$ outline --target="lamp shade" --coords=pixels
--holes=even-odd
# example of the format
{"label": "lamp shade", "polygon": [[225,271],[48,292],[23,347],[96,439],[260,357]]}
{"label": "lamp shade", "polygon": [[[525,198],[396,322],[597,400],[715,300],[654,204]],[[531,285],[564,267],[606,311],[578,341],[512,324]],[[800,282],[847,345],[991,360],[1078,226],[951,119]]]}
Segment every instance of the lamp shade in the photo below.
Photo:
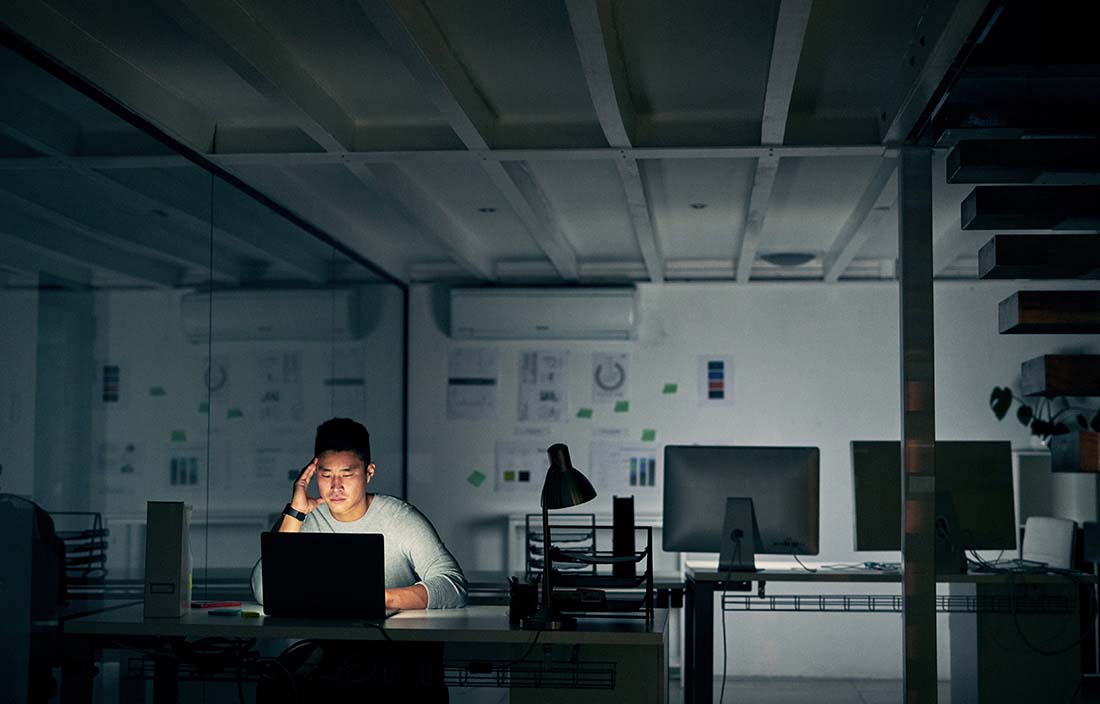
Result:
{"label": "lamp shade", "polygon": [[597,494],[591,483],[582,473],[572,466],[568,448],[565,444],[557,443],[548,448],[550,462],[541,495],[541,506],[545,509],[557,509],[566,508],[582,504],[595,498]]}

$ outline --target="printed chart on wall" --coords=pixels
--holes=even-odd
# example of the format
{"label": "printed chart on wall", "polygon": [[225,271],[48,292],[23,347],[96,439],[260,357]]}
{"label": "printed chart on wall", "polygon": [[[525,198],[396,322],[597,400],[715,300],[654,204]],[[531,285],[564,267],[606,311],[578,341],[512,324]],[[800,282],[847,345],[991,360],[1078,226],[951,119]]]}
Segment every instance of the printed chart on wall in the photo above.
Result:
{"label": "printed chart on wall", "polygon": [[543,351],[521,351],[519,362],[518,406],[517,417],[520,422],[555,422],[564,420],[566,411],[566,369],[568,353],[564,351]]}
{"label": "printed chart on wall", "polygon": [[448,360],[447,403],[447,420],[491,420],[496,418],[497,406],[498,351],[493,348],[460,348],[450,350]]}
{"label": "printed chart on wall", "polygon": [[304,411],[302,384],[302,354],[296,351],[260,355],[258,360],[259,386],[257,417],[265,424],[277,423],[298,422],[303,421]]}
{"label": "printed chart on wall", "polygon": [[729,356],[700,355],[698,359],[698,403],[702,406],[728,406],[733,404],[733,358]]}
{"label": "printed chart on wall", "polygon": [[366,411],[366,396],[365,365],[364,350],[359,346],[334,350],[329,371],[322,382],[329,394],[331,417],[362,418]]}
{"label": "printed chart on wall", "polygon": [[656,446],[611,441],[593,440],[590,446],[590,468],[594,483],[599,489],[619,493],[629,493],[638,495],[659,493],[662,488],[662,482],[657,469],[657,450]]}
{"label": "printed chart on wall", "polygon": [[592,353],[592,399],[594,403],[609,403],[616,400],[629,398],[629,383],[630,355],[626,353]]}
{"label": "printed chart on wall", "polygon": [[547,443],[530,440],[501,440],[496,443],[496,474],[495,491],[500,492],[513,492],[536,493],[540,492],[549,462],[547,452]]}

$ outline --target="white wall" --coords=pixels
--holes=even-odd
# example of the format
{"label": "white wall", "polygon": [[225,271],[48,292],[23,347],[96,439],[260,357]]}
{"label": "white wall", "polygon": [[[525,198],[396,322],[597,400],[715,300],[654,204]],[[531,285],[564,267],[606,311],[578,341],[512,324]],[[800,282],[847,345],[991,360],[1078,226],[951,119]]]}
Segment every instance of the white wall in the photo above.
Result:
{"label": "white wall", "polygon": [[[638,440],[643,427],[657,429],[657,442],[820,446],[821,452],[821,550],[817,562],[899,560],[898,553],[853,553],[849,441],[856,439],[897,439],[899,431],[898,287],[890,283],[733,285],[705,284],[639,285],[640,319],[638,339],[630,342],[499,342],[500,368],[496,421],[448,421],[446,417],[447,350],[480,345],[450,341],[446,333],[447,293],[442,287],[415,286],[410,295],[410,497],[430,518],[466,570],[504,568],[506,514],[537,511],[538,496],[493,493],[495,441],[539,431],[516,421],[518,351],[534,349],[569,349],[569,418],[538,439],[569,444],[576,466],[585,469],[594,428],[627,428],[629,440]],[[998,423],[987,406],[991,387],[1015,382],[1023,360],[1068,347],[1097,349],[1095,339],[1067,336],[998,336],[997,303],[1016,289],[1012,283],[940,283],[936,288],[937,434],[941,439],[1003,439],[1027,447],[1027,432],[1012,419]],[[757,675],[901,677],[900,616],[730,614],[730,674]],[[591,351],[626,351],[632,354],[630,413],[616,414],[590,401]],[[729,408],[700,408],[696,402],[695,379],[698,354],[727,354],[733,356],[735,404]],[[940,629],[940,673],[947,675],[946,619]],[[489,477],[479,488],[466,481],[474,469]],[[577,407],[594,407],[593,420],[575,419]],[[592,510],[610,511],[610,496],[600,496]],[[659,499],[640,500],[638,510],[659,509]],[[675,397],[660,393],[666,381],[680,385]]]}
{"label": "white wall", "polygon": [[[211,352],[206,343],[191,343],[184,336],[178,300],[184,291],[116,291],[97,294],[97,363],[121,364],[121,400],[117,403],[96,402],[95,509],[105,512],[111,531],[110,565],[140,566],[142,557],[145,505],[148,500],[182,500],[193,506],[192,547],[195,565],[223,566],[251,565],[259,554],[258,530],[266,529],[291,496],[289,473],[299,471],[312,457],[315,427],[334,413],[351,416],[365,423],[372,433],[373,460],[380,467],[372,486],[385,493],[402,493],[401,336],[403,320],[400,290],[391,286],[367,286],[370,327],[365,338],[334,343],[330,340],[216,342],[212,348],[216,366],[226,369],[226,385],[211,395],[207,414],[206,361]],[[261,395],[268,387],[261,378],[262,361],[273,354],[280,362],[287,354],[299,359],[298,383],[282,387],[282,392],[298,388],[297,401],[285,395],[280,416],[265,417]],[[323,382],[331,377],[363,376],[365,380],[365,401],[357,404],[334,404],[333,388]],[[170,462],[175,455],[198,455],[200,480],[194,485],[171,485]],[[129,446],[134,448],[122,463],[119,458]],[[135,471],[123,474],[119,467],[129,464]],[[347,358],[358,358],[359,364],[347,364]],[[327,309],[316,312],[328,319]],[[210,467],[205,471],[208,450]]]}

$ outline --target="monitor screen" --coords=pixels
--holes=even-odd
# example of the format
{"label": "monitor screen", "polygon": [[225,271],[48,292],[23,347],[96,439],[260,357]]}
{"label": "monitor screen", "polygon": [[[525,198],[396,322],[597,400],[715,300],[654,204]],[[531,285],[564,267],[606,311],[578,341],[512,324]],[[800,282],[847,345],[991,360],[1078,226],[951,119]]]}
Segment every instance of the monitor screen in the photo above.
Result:
{"label": "monitor screen", "polygon": [[819,547],[819,449],[814,447],[684,446],[670,445],[665,448],[664,463],[663,545],[666,551],[693,552],[719,552],[728,497],[752,498],[763,548],[761,554],[794,554],[817,555]]}
{"label": "monitor screen", "polygon": [[[1016,543],[1016,528],[1010,443],[1003,441],[937,441],[935,465],[938,514],[946,496],[951,498],[958,526],[952,538],[965,550],[1015,549]],[[901,453],[899,441],[852,441],[851,447],[854,497],[854,547],[856,551],[901,550]]]}

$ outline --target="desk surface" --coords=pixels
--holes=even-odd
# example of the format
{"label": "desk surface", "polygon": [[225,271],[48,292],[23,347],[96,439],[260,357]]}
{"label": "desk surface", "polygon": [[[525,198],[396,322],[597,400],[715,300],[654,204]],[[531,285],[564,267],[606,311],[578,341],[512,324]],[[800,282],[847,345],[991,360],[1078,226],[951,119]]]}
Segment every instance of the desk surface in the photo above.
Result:
{"label": "desk surface", "polygon": [[[520,629],[508,623],[507,606],[473,606],[461,609],[407,611],[399,613],[383,621],[367,623],[333,619],[302,619],[265,617],[258,603],[246,603],[243,610],[260,613],[257,617],[213,615],[203,610],[194,610],[180,618],[145,619],[140,604],[70,620],[63,625],[66,635],[107,636],[150,636],[192,638],[214,637],[291,639],[304,638],[344,640],[383,640],[386,636],[395,641],[530,643],[537,632]],[[668,610],[656,610],[653,624],[648,625],[640,619],[581,618],[577,631],[544,631],[539,636],[540,642],[551,643],[623,645],[661,644],[668,621]]]}
{"label": "desk surface", "polygon": [[[902,573],[865,569],[822,569],[812,572],[799,568],[793,569],[767,569],[754,572],[719,572],[716,567],[687,567],[686,577],[697,582],[802,582],[825,583],[901,583]],[[937,583],[953,584],[1044,583],[1067,583],[1067,577],[1051,574],[970,572],[966,574],[939,574],[936,578]],[[1081,582],[1094,582],[1094,576],[1081,574],[1077,579]]]}

